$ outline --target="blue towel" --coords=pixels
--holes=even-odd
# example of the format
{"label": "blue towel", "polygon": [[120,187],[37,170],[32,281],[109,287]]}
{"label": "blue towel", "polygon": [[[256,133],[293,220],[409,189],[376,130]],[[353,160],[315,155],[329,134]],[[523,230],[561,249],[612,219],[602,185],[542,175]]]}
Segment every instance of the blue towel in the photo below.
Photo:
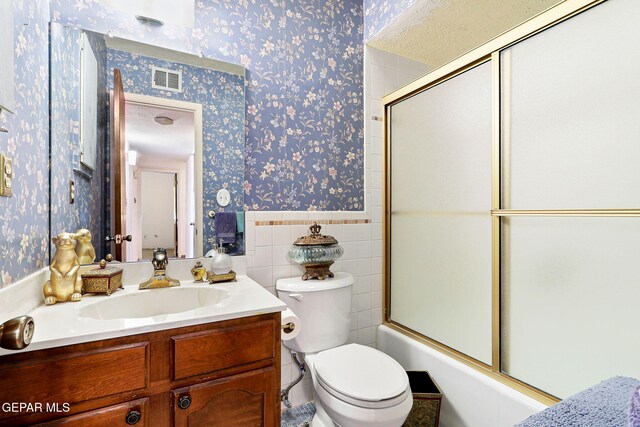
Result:
{"label": "blue towel", "polygon": [[640,427],[640,386],[638,386],[633,394],[631,401],[631,405],[629,415],[629,427]]}
{"label": "blue towel", "polygon": [[518,427],[627,427],[629,418],[629,407],[634,390],[640,385],[640,381],[627,377],[613,377],[574,395],[530,417],[515,426]]}
{"label": "blue towel", "polygon": [[215,217],[215,221],[216,243],[235,243],[236,239],[236,231],[237,217],[235,212],[216,212]]}
{"label": "blue towel", "polygon": [[244,211],[238,211],[237,213],[236,211],[237,223],[237,229],[238,233],[244,233],[244,227],[245,223],[244,219],[245,215]]}

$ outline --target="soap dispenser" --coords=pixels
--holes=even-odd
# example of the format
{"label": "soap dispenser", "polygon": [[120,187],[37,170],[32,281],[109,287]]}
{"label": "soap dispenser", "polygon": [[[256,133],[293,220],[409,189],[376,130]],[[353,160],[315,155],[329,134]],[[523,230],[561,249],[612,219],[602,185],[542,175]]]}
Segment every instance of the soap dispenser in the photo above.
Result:
{"label": "soap dispenser", "polygon": [[230,273],[232,266],[232,261],[230,256],[226,252],[225,248],[220,244],[217,254],[214,257],[212,261],[212,269],[214,273],[218,275]]}
{"label": "soap dispenser", "polygon": [[204,257],[207,258],[215,258],[218,252],[218,245],[215,243],[214,243],[211,250],[210,250],[206,253]]}

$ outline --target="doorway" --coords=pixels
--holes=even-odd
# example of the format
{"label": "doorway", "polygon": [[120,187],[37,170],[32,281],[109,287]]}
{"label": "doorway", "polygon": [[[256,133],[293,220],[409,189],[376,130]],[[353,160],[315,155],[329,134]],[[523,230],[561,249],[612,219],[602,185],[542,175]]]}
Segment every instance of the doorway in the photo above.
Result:
{"label": "doorway", "polygon": [[170,257],[197,257],[197,195],[200,190],[201,171],[195,158],[199,156],[197,145],[197,124],[196,111],[167,105],[167,100],[145,96],[125,94],[126,153],[127,167],[125,183],[126,191],[126,218],[128,234],[132,236],[126,255],[126,261],[150,259],[155,248],[165,248]]}
{"label": "doorway", "polygon": [[178,223],[177,200],[177,185],[178,177],[176,173],[144,171],[140,172],[140,206],[140,213],[142,240],[142,259],[151,259],[155,248],[165,248],[169,257],[176,257],[178,253],[178,240],[177,229]]}

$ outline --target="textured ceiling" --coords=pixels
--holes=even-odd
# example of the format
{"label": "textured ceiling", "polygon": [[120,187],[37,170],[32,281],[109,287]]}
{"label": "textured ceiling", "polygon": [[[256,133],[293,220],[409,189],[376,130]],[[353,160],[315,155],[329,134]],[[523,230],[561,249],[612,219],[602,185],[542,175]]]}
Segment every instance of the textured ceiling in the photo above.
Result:
{"label": "textured ceiling", "polygon": [[561,0],[417,0],[414,4],[376,35],[368,44],[373,47],[424,63],[432,70],[452,60],[549,8],[563,1]]}

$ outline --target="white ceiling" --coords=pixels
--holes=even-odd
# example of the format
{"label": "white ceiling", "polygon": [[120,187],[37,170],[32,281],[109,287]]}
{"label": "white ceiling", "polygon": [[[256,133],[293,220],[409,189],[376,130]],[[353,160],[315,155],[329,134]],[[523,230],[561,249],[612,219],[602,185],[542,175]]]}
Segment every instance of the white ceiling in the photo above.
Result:
{"label": "white ceiling", "polygon": [[[141,156],[148,155],[159,157],[169,157],[177,159],[182,159],[194,153],[195,149],[194,128],[194,116],[193,112],[129,103],[125,103],[125,135],[129,144],[129,149],[137,151]],[[165,116],[174,120],[173,125],[160,125],[153,119],[157,116]]]}
{"label": "white ceiling", "polygon": [[417,0],[415,3],[371,39],[368,44],[373,47],[424,63],[431,69],[441,66],[564,0]]}

